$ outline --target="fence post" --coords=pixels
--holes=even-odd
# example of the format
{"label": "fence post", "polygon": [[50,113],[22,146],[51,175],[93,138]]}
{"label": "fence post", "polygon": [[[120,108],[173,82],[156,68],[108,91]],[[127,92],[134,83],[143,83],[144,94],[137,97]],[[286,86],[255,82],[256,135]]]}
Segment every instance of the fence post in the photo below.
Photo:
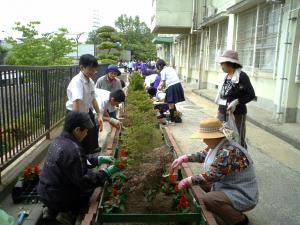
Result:
{"label": "fence post", "polygon": [[50,139],[50,112],[49,89],[49,82],[48,71],[49,70],[45,69],[43,71],[43,76],[44,94],[44,110],[45,110],[44,119],[46,135],[47,140],[48,139]]}

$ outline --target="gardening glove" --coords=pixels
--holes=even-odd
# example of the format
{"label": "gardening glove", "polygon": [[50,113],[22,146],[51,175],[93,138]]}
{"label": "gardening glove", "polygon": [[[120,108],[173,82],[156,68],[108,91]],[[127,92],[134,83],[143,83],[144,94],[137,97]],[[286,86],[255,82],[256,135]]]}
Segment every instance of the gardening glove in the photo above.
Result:
{"label": "gardening glove", "polygon": [[98,156],[98,166],[99,166],[104,163],[106,163],[110,164],[114,162],[114,157],[110,156]]}
{"label": "gardening glove", "polygon": [[116,166],[112,165],[104,169],[101,170],[103,171],[109,176],[111,176],[115,173],[119,171],[119,170]]}
{"label": "gardening glove", "polygon": [[110,118],[109,121],[110,124],[115,127],[119,129],[121,125],[121,122],[118,120],[114,118]]}
{"label": "gardening glove", "polygon": [[236,107],[237,106],[239,102],[238,99],[236,99],[231,102],[229,104],[227,108],[227,110],[232,112],[233,113],[235,111]]}
{"label": "gardening glove", "polygon": [[191,176],[186,178],[185,178],[180,181],[178,185],[178,189],[185,189],[192,185],[192,178]]}
{"label": "gardening glove", "polygon": [[188,157],[187,155],[183,155],[174,160],[171,166],[171,171],[174,171],[174,169],[181,165],[183,162],[188,162]]}

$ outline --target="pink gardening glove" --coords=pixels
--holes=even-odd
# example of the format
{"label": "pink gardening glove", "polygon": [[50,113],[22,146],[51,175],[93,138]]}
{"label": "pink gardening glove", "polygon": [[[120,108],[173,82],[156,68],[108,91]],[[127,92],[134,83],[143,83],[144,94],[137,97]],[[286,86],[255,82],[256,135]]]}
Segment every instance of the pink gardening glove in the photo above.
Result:
{"label": "pink gardening glove", "polygon": [[190,177],[185,178],[180,181],[178,185],[178,189],[185,189],[192,185],[192,181],[191,177],[192,179],[191,175]]}
{"label": "pink gardening glove", "polygon": [[174,169],[181,165],[183,162],[188,162],[188,157],[187,155],[183,155],[174,160],[171,167],[171,171],[174,171]]}

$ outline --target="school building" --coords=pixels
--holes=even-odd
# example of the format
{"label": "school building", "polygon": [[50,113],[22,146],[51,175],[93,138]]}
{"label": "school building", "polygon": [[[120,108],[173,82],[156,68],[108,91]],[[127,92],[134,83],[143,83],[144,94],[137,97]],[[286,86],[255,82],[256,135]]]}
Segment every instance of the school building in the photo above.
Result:
{"label": "school building", "polygon": [[238,52],[244,70],[249,76],[258,98],[256,102],[251,103],[272,113],[273,119],[281,122],[300,123],[300,4],[300,0],[177,0],[152,0],[153,14],[151,21],[152,32],[159,34],[153,41],[157,46],[158,57],[164,59],[176,69],[181,79],[200,89],[216,90],[222,71],[216,60],[225,49],[232,49]]}

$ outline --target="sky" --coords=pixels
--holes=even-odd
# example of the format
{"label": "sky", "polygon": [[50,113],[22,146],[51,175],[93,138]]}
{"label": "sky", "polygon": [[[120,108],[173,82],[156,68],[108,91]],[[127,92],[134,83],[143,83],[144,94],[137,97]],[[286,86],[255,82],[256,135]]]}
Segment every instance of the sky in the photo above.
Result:
{"label": "sky", "polygon": [[20,37],[20,34],[12,30],[15,22],[21,22],[22,24],[26,24],[30,21],[40,21],[41,23],[37,28],[40,33],[51,32],[57,31],[61,27],[67,28],[69,32],[73,34],[69,37],[75,37],[75,34],[81,32],[87,32],[80,37],[80,42],[84,41],[87,37],[87,33],[93,29],[94,21],[98,21],[100,26],[107,25],[114,26],[114,23],[118,16],[122,14],[126,14],[129,16],[133,16],[138,15],[142,21],[146,23],[149,28],[152,14],[151,4],[152,6],[152,0],[2,0],[0,6],[1,6],[0,21],[0,40],[8,36],[12,36],[15,38]]}

